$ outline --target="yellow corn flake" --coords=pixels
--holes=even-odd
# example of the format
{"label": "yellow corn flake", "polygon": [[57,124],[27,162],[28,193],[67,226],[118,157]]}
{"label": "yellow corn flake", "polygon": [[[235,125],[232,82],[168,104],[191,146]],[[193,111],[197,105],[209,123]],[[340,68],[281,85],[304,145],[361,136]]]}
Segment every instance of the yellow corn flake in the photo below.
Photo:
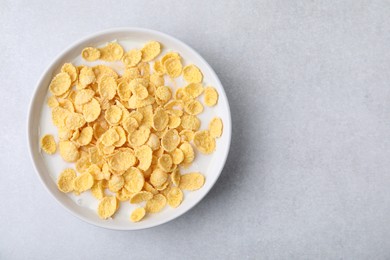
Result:
{"label": "yellow corn flake", "polygon": [[156,74],[152,74],[151,76],[150,74],[150,85],[151,83],[154,87],[158,87],[164,85],[164,77],[160,75]]}
{"label": "yellow corn flake", "polygon": [[190,143],[186,142],[185,142],[181,144],[179,148],[183,151],[184,157],[183,163],[186,164],[192,163],[195,158],[195,154],[193,149]]}
{"label": "yellow corn flake", "polygon": [[80,157],[77,161],[75,165],[76,170],[80,173],[83,173],[87,171],[91,164],[88,157],[80,156]]}
{"label": "yellow corn flake", "polygon": [[205,180],[205,177],[201,174],[198,172],[192,172],[194,173],[190,173],[181,175],[180,183],[179,188],[180,186],[180,189],[192,191],[200,189],[204,184]]}
{"label": "yellow corn flake", "polygon": [[210,106],[208,107],[215,106],[217,104],[218,100],[218,93],[215,88],[211,87],[206,87],[204,91],[204,101],[205,105]]}
{"label": "yellow corn flake", "polygon": [[131,111],[133,112],[129,113],[129,116],[137,120],[137,122],[140,126],[142,124],[143,116],[143,114],[141,112],[137,111],[133,110],[135,111]]}
{"label": "yellow corn flake", "polygon": [[127,201],[132,197],[133,193],[129,192],[126,188],[123,187],[123,188],[116,192],[116,198],[117,196],[118,200],[123,201]]}
{"label": "yellow corn flake", "polygon": [[184,159],[184,154],[182,150],[177,148],[171,152],[172,160],[173,164],[177,165],[181,163]]}
{"label": "yellow corn flake", "polygon": [[194,136],[194,132],[190,130],[183,130],[179,133],[181,138],[181,139],[184,143],[184,141],[189,142],[193,140]]}
{"label": "yellow corn flake", "polygon": [[73,131],[66,128],[58,128],[58,134],[60,141],[63,141],[68,140],[72,137]]}
{"label": "yellow corn flake", "polygon": [[168,205],[172,207],[173,208],[177,208],[181,203],[183,199],[183,193],[180,188],[176,187],[172,187],[174,188],[171,188],[167,195],[167,199]]}
{"label": "yellow corn flake", "polygon": [[150,134],[149,138],[146,144],[154,151],[160,148],[160,140],[158,136],[153,133],[151,134]]}
{"label": "yellow corn flake", "polygon": [[185,107],[184,108],[185,112],[191,115],[197,115],[203,112],[203,106],[199,101],[195,100],[192,100],[185,103]]}
{"label": "yellow corn flake", "polygon": [[118,141],[119,141],[120,137],[118,133],[114,128],[111,128],[105,132],[101,137],[101,141],[104,146],[111,146]]}
{"label": "yellow corn flake", "polygon": [[72,162],[76,161],[79,157],[79,152],[76,146],[70,141],[60,141],[59,144],[59,151],[62,158],[67,162]]}
{"label": "yellow corn flake", "polygon": [[174,115],[170,115],[169,118],[168,127],[172,129],[175,128],[179,127],[181,124],[181,118],[178,116]]}
{"label": "yellow corn flake", "polygon": [[119,206],[116,197],[112,196],[108,196],[110,197],[105,197],[100,200],[98,207],[97,212],[100,218],[105,219],[106,219],[114,215],[117,210],[118,206]]}
{"label": "yellow corn flake", "polygon": [[166,172],[170,172],[172,167],[173,162],[172,161],[172,157],[168,154],[163,154],[158,160],[158,165],[162,170]]}
{"label": "yellow corn flake", "polygon": [[101,108],[99,102],[94,98],[92,98],[89,102],[83,105],[82,110],[83,115],[86,122],[92,122],[96,120],[99,116],[101,112]]}
{"label": "yellow corn flake", "polygon": [[133,153],[132,153],[128,150],[124,150],[126,151],[119,151],[113,155],[108,158],[108,164],[113,170],[118,171],[124,171],[128,169],[136,163],[136,159]]}
{"label": "yellow corn flake", "polygon": [[77,130],[74,130],[72,135],[70,139],[70,141],[72,141],[76,144],[75,142],[78,138],[80,134],[80,133],[79,129],[75,129]]}
{"label": "yellow corn flake", "polygon": [[182,72],[182,65],[180,59],[174,58],[170,58],[166,60],[165,59],[164,65],[163,63],[166,73],[167,71],[168,76],[169,76],[172,78],[176,78],[180,76]]}
{"label": "yellow corn flake", "polygon": [[62,66],[61,71],[67,73],[70,77],[72,83],[75,83],[77,80],[78,75],[77,70],[73,65],[74,64],[68,63],[66,63]]}
{"label": "yellow corn flake", "polygon": [[155,169],[152,173],[150,177],[150,182],[155,188],[158,187],[162,186],[168,179],[168,174],[162,170],[160,169]]}
{"label": "yellow corn flake", "polygon": [[164,130],[167,126],[169,121],[169,117],[167,113],[166,113],[164,109],[158,108],[155,112],[153,118],[153,128],[158,131],[160,131]]}
{"label": "yellow corn flake", "polygon": [[67,193],[73,191],[74,187],[74,181],[76,177],[76,172],[72,169],[69,168],[62,171],[58,178],[57,184],[58,188],[61,192]]}
{"label": "yellow corn flake", "polygon": [[141,207],[136,209],[131,213],[130,220],[133,222],[138,222],[143,219],[146,213],[145,209]]}
{"label": "yellow corn flake", "polygon": [[138,168],[144,171],[145,171],[150,167],[152,160],[152,150],[150,147],[146,145],[143,145],[135,149],[135,155],[139,161],[139,163]]}
{"label": "yellow corn flake", "polygon": [[179,169],[177,169],[173,171],[170,176],[171,178],[172,183],[177,186],[181,185],[180,184],[181,175]]}
{"label": "yellow corn flake", "polygon": [[122,117],[122,109],[115,105],[111,105],[105,112],[105,118],[108,123],[112,125],[115,125],[119,123]]}
{"label": "yellow corn flake", "polygon": [[198,67],[193,64],[187,66],[185,66],[183,70],[183,78],[189,83],[199,83],[202,81],[203,77],[202,73],[201,72]]}
{"label": "yellow corn flake", "polygon": [[161,75],[163,75],[165,72],[165,70],[161,62],[162,61],[155,61],[154,65],[153,63],[153,68],[156,74]]}
{"label": "yellow corn flake", "polygon": [[83,89],[87,87],[89,85],[95,82],[96,78],[92,68],[88,67],[83,67],[80,71],[79,76],[77,88],[79,89]]}
{"label": "yellow corn flake", "polygon": [[103,76],[100,81],[99,86],[99,92],[101,97],[106,100],[110,100],[114,98],[116,94],[117,88],[117,83],[114,77],[110,76]]}
{"label": "yellow corn flake", "polygon": [[180,60],[181,58],[179,54],[175,52],[169,52],[165,54],[161,59],[161,63],[162,65],[166,62],[165,61],[171,58],[179,59]]}
{"label": "yellow corn flake", "polygon": [[136,193],[141,191],[144,185],[145,181],[144,177],[140,170],[134,167],[131,167],[130,169],[125,172],[123,176],[125,181],[124,187],[129,191],[133,193]]}
{"label": "yellow corn flake", "polygon": [[174,98],[178,101],[187,101],[192,99],[192,97],[188,94],[186,92],[184,88],[178,88],[175,93]]}
{"label": "yellow corn flake", "polygon": [[41,149],[46,153],[51,155],[55,153],[57,149],[56,143],[54,138],[53,135],[45,135],[41,138],[40,143]]}
{"label": "yellow corn flake", "polygon": [[148,106],[141,107],[137,109],[137,112],[141,113],[143,116],[142,120],[140,124],[144,126],[149,128],[152,127],[153,121],[153,109],[152,105],[148,105]]}
{"label": "yellow corn flake", "polygon": [[223,125],[222,120],[218,117],[216,117],[212,119],[209,124],[209,130],[210,136],[214,138],[218,138],[221,137],[223,129]]}
{"label": "yellow corn flake", "polygon": [[122,82],[117,85],[117,91],[118,95],[122,101],[127,101],[131,98],[132,94],[130,86],[130,84],[126,82]]}
{"label": "yellow corn flake", "polygon": [[99,59],[101,54],[99,50],[99,49],[92,47],[87,47],[83,49],[81,55],[83,59],[90,62],[95,61]]}
{"label": "yellow corn flake", "polygon": [[155,94],[155,95],[159,100],[167,102],[167,101],[171,99],[172,95],[172,92],[170,87],[166,86],[160,86],[156,89]]}
{"label": "yellow corn flake", "polygon": [[184,93],[184,95],[188,96],[192,98],[196,98],[198,97],[203,93],[204,89],[202,85],[203,84],[197,83],[190,83],[183,89]]}
{"label": "yellow corn flake", "polygon": [[127,133],[131,133],[135,131],[139,126],[139,125],[136,119],[130,116],[126,117],[122,120],[122,125],[124,129]]}
{"label": "yellow corn flake", "polygon": [[164,150],[168,152],[171,152],[176,149],[180,142],[180,138],[177,130],[175,129],[171,129],[167,131],[162,138],[161,144]]}
{"label": "yellow corn flake", "polygon": [[104,176],[99,166],[95,164],[92,164],[88,167],[87,172],[91,174],[95,180],[103,180],[104,178]]}
{"label": "yellow corn flake", "polygon": [[68,73],[64,72],[61,72],[54,77],[49,86],[49,89],[52,94],[56,96],[59,96],[67,92],[71,86],[71,79]]}
{"label": "yellow corn flake", "polygon": [[60,107],[65,109],[68,110],[68,111],[73,113],[74,111],[74,107],[72,102],[66,99],[67,100],[59,100],[59,105]]}
{"label": "yellow corn flake", "polygon": [[149,138],[150,134],[150,129],[149,129],[145,127],[141,127],[137,130],[136,130],[129,134],[128,138],[128,142],[134,147],[138,147],[146,143],[146,142]]}
{"label": "yellow corn flake", "polygon": [[106,61],[111,62],[116,61],[121,59],[124,53],[124,51],[121,45],[115,42],[110,42],[112,43],[108,43],[105,47],[99,49],[100,51],[100,59]]}
{"label": "yellow corn flake", "polygon": [[100,200],[101,199],[105,196],[104,192],[103,183],[102,181],[96,181],[91,188],[91,192],[92,194],[95,198]]}
{"label": "yellow corn flake", "polygon": [[82,105],[87,103],[92,100],[93,96],[94,98],[95,92],[93,90],[89,89],[83,89],[78,91],[77,91],[75,95],[75,104],[78,105]]}
{"label": "yellow corn flake", "polygon": [[123,55],[122,60],[122,61],[125,65],[129,67],[133,67],[137,65],[141,60],[142,56],[142,52],[140,50],[134,49],[133,49]]}
{"label": "yellow corn flake", "polygon": [[91,189],[94,183],[94,180],[92,175],[88,173],[83,173],[75,178],[74,181],[74,188],[75,192],[80,193],[85,191]]}
{"label": "yellow corn flake", "polygon": [[150,183],[146,182],[145,181],[143,189],[146,191],[147,191],[153,194],[153,195],[158,194],[158,192]]}
{"label": "yellow corn flake", "polygon": [[93,131],[92,127],[88,126],[88,127],[83,128],[80,133],[79,136],[76,141],[78,145],[82,146],[86,146],[87,145],[92,141],[93,135]]}
{"label": "yellow corn flake", "polygon": [[114,143],[113,145],[116,147],[120,147],[124,145],[127,139],[126,134],[124,130],[121,126],[114,126],[113,129],[117,132],[119,136],[119,140]]}
{"label": "yellow corn flake", "polygon": [[85,125],[86,122],[82,114],[75,113],[71,113],[66,117],[65,122],[65,127],[71,130],[76,130],[80,128]]}
{"label": "yellow corn flake", "polygon": [[56,97],[54,96],[50,96],[47,100],[47,105],[51,108],[53,108],[59,106],[59,103]]}
{"label": "yellow corn flake", "polygon": [[194,138],[194,143],[196,147],[200,152],[204,154],[208,154],[212,153],[215,149],[216,143],[215,145],[215,140],[214,138],[210,136],[210,132],[207,130],[202,130],[204,131],[199,131],[195,133]]}
{"label": "yellow corn flake", "polygon": [[161,51],[161,47],[160,43],[155,41],[152,41],[145,44],[141,51],[142,53],[142,61],[147,62],[152,60],[159,55]]}
{"label": "yellow corn flake", "polygon": [[96,81],[99,85],[103,77],[108,76],[115,78],[113,79],[118,79],[118,74],[111,68],[107,66],[103,65],[97,65],[92,68],[94,73],[96,77]]}
{"label": "yellow corn flake", "polygon": [[61,107],[55,107],[51,112],[51,119],[52,117],[53,124],[59,128],[65,128],[65,119],[69,116],[71,112],[68,110]]}
{"label": "yellow corn flake", "polygon": [[108,184],[109,190],[112,192],[116,192],[120,190],[124,185],[125,182],[123,176],[119,175],[113,175],[109,181]]}
{"label": "yellow corn flake", "polygon": [[152,104],[155,102],[155,98],[151,96],[150,95],[146,97],[147,98],[141,100],[139,99],[134,95],[129,99],[128,104],[128,108],[132,109],[141,108]]}
{"label": "yellow corn flake", "polygon": [[161,211],[166,205],[166,198],[161,194],[157,194],[155,195],[154,195],[152,199],[151,199],[146,202],[146,206],[145,208],[147,213],[157,213]]}
{"label": "yellow corn flake", "polygon": [[140,191],[140,192],[133,194],[130,199],[130,203],[135,204],[137,204],[152,199],[153,195],[151,192],[145,191]]}
{"label": "yellow corn flake", "polygon": [[181,127],[182,125],[183,129],[197,131],[200,127],[200,119],[193,115],[183,115],[181,119]]}
{"label": "yellow corn flake", "polygon": [[144,85],[140,84],[137,84],[132,90],[135,97],[140,100],[143,100],[147,98],[149,94],[147,90]]}
{"label": "yellow corn flake", "polygon": [[89,161],[93,164],[96,164],[100,166],[104,163],[102,155],[100,155],[97,147],[95,146],[88,148]]}

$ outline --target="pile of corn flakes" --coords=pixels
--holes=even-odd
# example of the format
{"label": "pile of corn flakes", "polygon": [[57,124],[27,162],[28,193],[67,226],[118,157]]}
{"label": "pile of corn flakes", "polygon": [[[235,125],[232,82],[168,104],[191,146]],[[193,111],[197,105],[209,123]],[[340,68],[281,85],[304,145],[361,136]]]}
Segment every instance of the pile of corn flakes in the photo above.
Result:
{"label": "pile of corn flakes", "polygon": [[[204,185],[205,177],[199,172],[181,174],[180,170],[188,168],[195,159],[194,147],[203,154],[210,154],[217,148],[215,139],[222,135],[223,127],[222,120],[217,117],[209,121],[208,130],[200,130],[201,122],[197,115],[203,112],[205,105],[211,107],[218,103],[218,94],[215,88],[202,86],[203,75],[199,68],[193,64],[183,67],[181,54],[174,52],[169,52],[157,59],[161,52],[161,43],[152,41],[145,44],[142,49],[133,49],[127,52],[116,42],[111,42],[102,48],[86,47],[81,54],[82,58],[87,61],[123,62],[124,72],[121,76],[109,66],[101,65],[90,67],[83,65],[76,67],[70,63],[63,64],[60,72],[51,81],[49,88],[51,95],[46,104],[51,108],[53,124],[58,128],[58,145],[52,135],[46,135],[41,138],[41,149],[48,154],[54,154],[58,149],[63,161],[74,163],[75,169],[68,168],[62,171],[57,182],[59,190],[65,193],[72,192],[77,195],[88,190],[99,200],[97,212],[101,219],[111,218],[118,209],[121,201],[140,205],[130,215],[130,221],[138,222],[148,213],[159,213],[167,204],[173,208],[179,207],[184,197],[183,190],[192,191],[198,190]],[[165,79],[173,81],[182,75],[187,85],[179,88],[173,93],[172,89],[165,84]],[[203,103],[197,99],[203,95]]]}

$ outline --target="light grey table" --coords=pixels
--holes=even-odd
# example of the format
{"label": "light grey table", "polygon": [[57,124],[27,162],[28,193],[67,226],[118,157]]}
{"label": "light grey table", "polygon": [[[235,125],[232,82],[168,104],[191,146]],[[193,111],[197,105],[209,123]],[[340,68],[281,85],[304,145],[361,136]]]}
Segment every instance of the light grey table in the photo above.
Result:
{"label": "light grey table", "polygon": [[[0,130],[0,259],[157,259],[390,259],[390,1],[384,1],[165,1],[36,1],[0,0]],[[119,26],[139,26],[166,32],[190,44],[208,61],[218,74],[226,90],[230,102],[233,122],[233,141],[228,161],[219,181],[205,199],[187,214],[172,222],[149,230],[134,232],[111,231],[89,225],[68,214],[45,190],[34,171],[27,151],[26,120],[28,105],[36,83],[44,69],[61,50],[81,37],[106,28]]]}

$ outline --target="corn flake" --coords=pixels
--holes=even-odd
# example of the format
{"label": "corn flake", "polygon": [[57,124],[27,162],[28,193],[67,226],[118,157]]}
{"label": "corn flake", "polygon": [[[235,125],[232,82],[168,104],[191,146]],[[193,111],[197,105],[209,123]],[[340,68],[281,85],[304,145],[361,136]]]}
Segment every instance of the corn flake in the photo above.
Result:
{"label": "corn flake", "polygon": [[218,100],[218,93],[215,88],[211,87],[206,87],[204,91],[204,101],[205,105],[210,106],[208,107],[215,106],[217,104]]}
{"label": "corn flake", "polygon": [[100,51],[100,59],[106,61],[111,62],[116,61],[121,59],[124,53],[124,51],[121,45],[115,42],[110,42],[112,43],[108,43],[105,47],[99,49]]}
{"label": "corn flake", "polygon": [[68,168],[61,172],[61,173],[58,178],[57,184],[58,188],[61,192],[67,193],[73,191],[74,187],[74,180],[76,177],[76,172],[72,169]]}
{"label": "corn flake", "polygon": [[201,72],[198,67],[193,64],[190,65],[186,66],[185,66],[183,70],[183,77],[187,82],[192,83],[199,83],[202,81],[203,77],[202,73]]}
{"label": "corn flake", "polygon": [[86,122],[92,122],[96,120],[99,116],[101,112],[101,108],[99,102],[94,98],[92,98],[89,102],[83,105],[82,110],[83,115]]}
{"label": "corn flake", "polygon": [[204,131],[199,131],[195,133],[194,138],[194,143],[196,147],[201,153],[208,154],[212,153],[215,149],[215,140],[211,135],[210,137],[210,132],[207,130],[202,130]]}
{"label": "corn flake", "polygon": [[74,188],[75,192],[80,193],[85,191],[91,189],[94,183],[94,180],[92,175],[88,173],[83,173],[75,178],[74,181]]}
{"label": "corn flake", "polygon": [[176,129],[171,129],[167,131],[162,138],[161,144],[165,151],[170,152],[172,152],[178,146],[180,142],[180,138],[178,133]]}
{"label": "corn flake", "polygon": [[133,222],[138,222],[143,219],[146,213],[145,209],[142,207],[136,209],[131,213],[130,220]]}
{"label": "corn flake", "polygon": [[45,135],[41,138],[40,143],[41,147],[44,152],[51,155],[55,153],[57,149],[56,143],[54,139],[53,135]]}
{"label": "corn flake", "polygon": [[204,184],[205,180],[205,177],[201,174],[197,172],[193,172],[195,173],[190,173],[181,175],[180,183],[179,188],[180,186],[180,189],[192,191],[200,189]]}
{"label": "corn flake", "polygon": [[166,198],[161,194],[158,194],[154,195],[152,199],[151,199],[146,202],[146,206],[145,208],[147,213],[157,213],[159,212],[165,207],[166,203]]}
{"label": "corn flake", "polygon": [[142,145],[146,143],[146,142],[149,138],[150,134],[150,129],[142,126],[137,130],[134,131],[130,133],[129,132],[128,141],[133,147],[137,147]]}
{"label": "corn flake", "polygon": [[153,198],[153,194],[151,192],[145,191],[141,191],[132,195],[130,199],[130,203],[135,204],[141,203],[142,202],[147,201]]}
{"label": "corn flake", "polygon": [[92,62],[93,61],[95,61],[99,59],[101,54],[99,50],[99,49],[91,47],[87,47],[83,49],[81,55],[84,60]]}
{"label": "corn flake", "polygon": [[64,72],[61,72],[54,77],[49,86],[49,89],[52,94],[56,96],[59,96],[67,92],[71,86],[71,79],[68,73]]}
{"label": "corn flake", "polygon": [[136,193],[141,191],[143,187],[145,182],[144,177],[140,170],[134,167],[131,167],[130,169],[125,172],[123,176],[125,181],[124,187],[129,191],[133,193]]}
{"label": "corn flake", "polygon": [[160,43],[155,41],[151,41],[144,45],[144,46],[141,51],[142,53],[142,61],[146,62],[150,61],[159,55],[161,51],[161,47]]}
{"label": "corn flake", "polygon": [[173,208],[177,208],[181,203],[183,199],[183,193],[180,188],[176,187],[172,187],[174,188],[171,188],[167,195],[167,199],[168,205],[172,207]]}
{"label": "corn flake", "polygon": [[182,65],[180,59],[174,58],[170,58],[166,60],[165,59],[164,65],[163,63],[166,73],[167,71],[168,76],[169,76],[172,78],[176,78],[180,76],[182,72]]}
{"label": "corn flake", "polygon": [[122,61],[125,65],[129,67],[133,67],[137,65],[141,60],[142,56],[142,52],[140,50],[134,49],[133,49],[123,55],[122,60]]}
{"label": "corn flake", "polygon": [[100,200],[98,207],[97,212],[100,218],[105,219],[106,219],[112,216],[116,211],[118,207],[118,202],[116,198],[117,197],[111,196],[107,197],[105,197]]}
{"label": "corn flake", "polygon": [[70,141],[60,141],[59,144],[59,151],[62,158],[67,162],[72,162],[76,161],[79,157],[79,152],[76,146]]}
{"label": "corn flake", "polygon": [[211,137],[216,138],[221,137],[223,129],[223,125],[222,120],[218,117],[216,117],[212,119],[209,124],[209,132]]}
{"label": "corn flake", "polygon": [[152,160],[152,150],[150,147],[146,145],[143,145],[135,149],[135,155],[139,161],[139,163],[138,168],[144,171],[145,171],[150,167]]}

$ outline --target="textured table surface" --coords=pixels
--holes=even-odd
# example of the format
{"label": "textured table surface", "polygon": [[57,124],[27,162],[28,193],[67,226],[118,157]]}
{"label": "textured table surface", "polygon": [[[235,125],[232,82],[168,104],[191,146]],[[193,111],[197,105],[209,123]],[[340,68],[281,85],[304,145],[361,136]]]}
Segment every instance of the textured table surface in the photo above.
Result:
{"label": "textured table surface", "polygon": [[[0,259],[151,259],[159,257],[173,259],[383,259],[390,258],[390,3],[386,1],[205,1],[37,1],[0,0],[0,91],[0,133]],[[225,88],[230,102],[233,122],[233,140],[227,164],[218,182],[206,198],[188,213],[174,221],[152,229],[135,232],[110,231],[89,225],[70,215],[48,194],[38,179],[29,157],[26,138],[26,123],[28,107],[36,82],[45,68],[62,49],[82,37],[103,29],[121,26],[138,26],[162,31],[183,40],[197,50],[215,69]]]}

